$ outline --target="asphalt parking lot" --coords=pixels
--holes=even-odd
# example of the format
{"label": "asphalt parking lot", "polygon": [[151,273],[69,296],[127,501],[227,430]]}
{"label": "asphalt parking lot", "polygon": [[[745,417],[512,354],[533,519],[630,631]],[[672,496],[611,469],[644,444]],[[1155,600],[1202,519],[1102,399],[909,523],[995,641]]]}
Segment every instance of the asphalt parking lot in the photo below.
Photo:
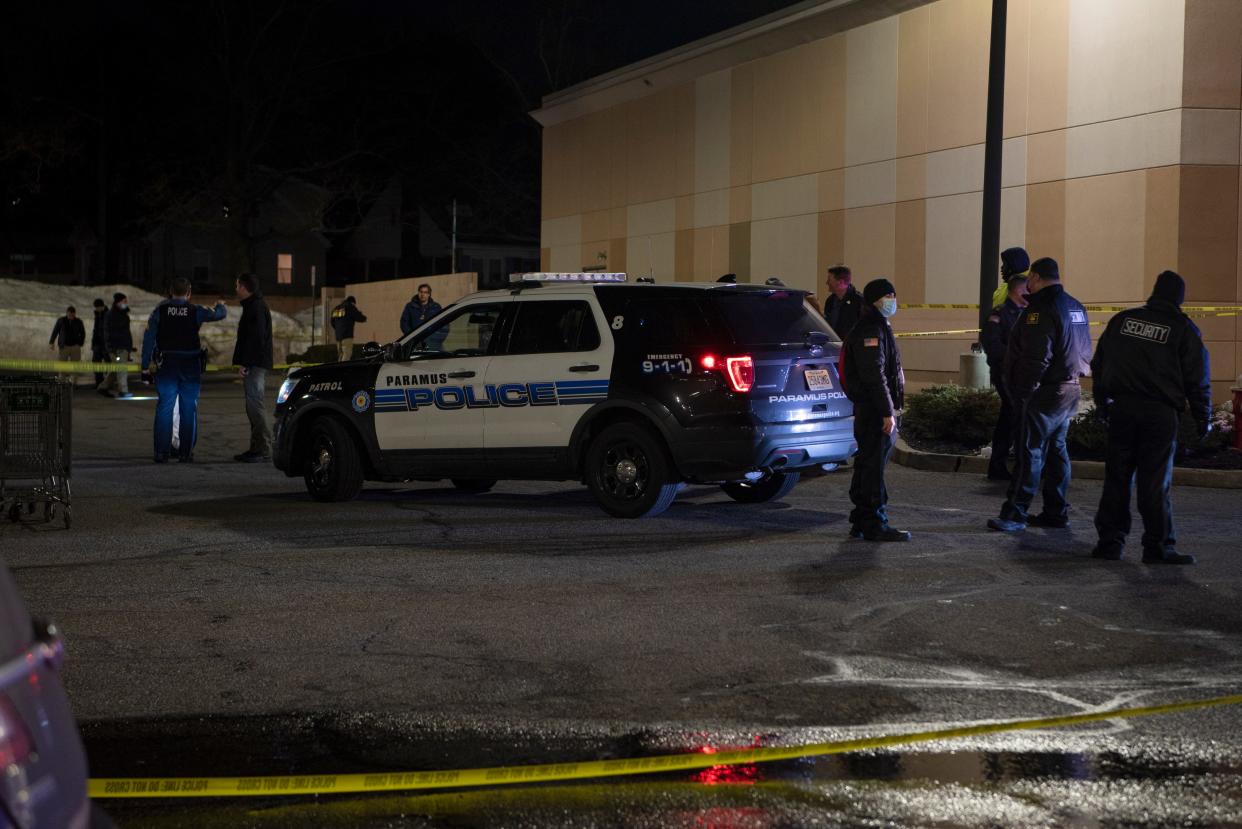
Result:
{"label": "asphalt parking lot", "polygon": [[[1176,489],[1174,499],[1183,550],[1200,556],[1198,567],[1170,568],[1090,559],[1098,481],[1074,482],[1072,528],[1001,536],[983,529],[1004,494],[980,477],[891,468],[892,523],[915,533],[913,543],[881,545],[847,539],[848,472],[803,481],[783,503],[741,506],[711,487],[688,487],[663,517],[632,522],[607,517],[577,483],[504,483],[485,495],[463,495],[445,484],[369,485],[353,503],[319,505],[274,467],[233,463],[248,439],[240,386],[220,377],[206,385],[196,464],[151,464],[151,400],[117,401],[79,392],[75,402],[74,525],[0,525],[2,553],[34,613],[57,619],[68,639],[67,688],[85,732],[95,775],[259,774],[378,768],[441,768],[678,750],[701,745],[795,743],[1009,718],[1055,715],[1237,693],[1242,684],[1241,497],[1237,490]],[[917,825],[935,807],[951,809],[946,825],[1053,825],[1066,808],[1108,826],[1124,801],[1155,826],[1165,817],[1208,827],[1242,821],[1242,709],[1220,708],[1062,731],[990,737],[921,749],[927,778],[949,781],[885,805],[883,786],[852,795],[839,788],[912,777],[907,772],[870,775],[827,764],[775,778],[822,794],[813,809],[762,786],[748,802],[705,804],[702,793],[654,793],[688,814],[702,808],[757,809],[778,825],[804,825],[787,811],[831,820]],[[1107,775],[1063,769],[1007,776],[951,770],[985,755],[1015,757],[1127,758],[1139,782],[1139,798]],[[356,810],[242,819],[222,805],[218,825],[367,825]],[[462,825],[454,802],[402,800],[399,806],[422,822],[373,825]],[[466,824],[510,825],[504,802],[528,817],[549,805],[506,794]],[[615,825],[590,803],[608,797],[574,789],[580,808],[554,825]],[[667,812],[634,805],[624,825],[671,825]],[[117,806],[127,825],[147,825],[134,806]],[[1094,801],[1065,780],[1097,780]],[[1037,797],[1018,790],[1046,778],[1056,782]],[[1154,784],[1194,773],[1195,785]],[[1018,802],[1035,804],[1030,813],[1005,812]]]}

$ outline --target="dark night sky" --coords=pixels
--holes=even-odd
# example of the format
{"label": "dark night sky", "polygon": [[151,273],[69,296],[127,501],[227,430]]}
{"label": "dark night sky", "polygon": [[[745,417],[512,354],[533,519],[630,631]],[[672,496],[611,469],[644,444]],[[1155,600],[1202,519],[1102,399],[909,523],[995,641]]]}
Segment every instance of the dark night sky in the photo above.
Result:
{"label": "dark night sky", "polygon": [[547,93],[789,5],[789,0],[718,0],[714,3],[593,0],[464,0],[443,4],[381,0],[137,2],[126,0],[79,4],[51,1],[10,6],[6,11],[6,44],[0,52],[0,214],[8,238],[52,226],[96,223],[103,166],[110,234],[134,234],[198,198],[243,203],[275,178],[291,175],[322,185],[338,198],[332,221],[348,227],[353,204],[396,175],[405,183],[407,207],[442,205],[455,196],[474,207],[473,225],[482,233],[538,238],[539,126],[527,115]]}

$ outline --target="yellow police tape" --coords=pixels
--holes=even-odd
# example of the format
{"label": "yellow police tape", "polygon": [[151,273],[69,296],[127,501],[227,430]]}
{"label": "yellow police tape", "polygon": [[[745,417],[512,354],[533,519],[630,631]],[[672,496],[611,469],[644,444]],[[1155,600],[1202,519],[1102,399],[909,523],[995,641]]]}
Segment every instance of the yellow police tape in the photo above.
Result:
{"label": "yellow police tape", "polygon": [[[5,359],[0,361],[0,370],[49,373],[141,373],[141,366],[136,363],[41,360],[27,360]],[[235,366],[229,366],[209,364],[205,370],[209,372],[229,372],[237,370]],[[281,370],[317,365],[317,363],[276,364],[273,370]]]}
{"label": "yellow police tape", "polygon": [[281,776],[159,778],[94,778],[89,781],[89,795],[93,798],[224,797],[310,795],[477,787],[687,771],[721,766],[789,760],[878,749],[886,747],[1009,732],[1063,727],[1116,719],[1152,716],[1242,703],[1242,694],[1156,705],[1078,714],[1028,719],[797,746],[737,749],[708,753],[697,752],[659,756],[535,765],[407,772]]}

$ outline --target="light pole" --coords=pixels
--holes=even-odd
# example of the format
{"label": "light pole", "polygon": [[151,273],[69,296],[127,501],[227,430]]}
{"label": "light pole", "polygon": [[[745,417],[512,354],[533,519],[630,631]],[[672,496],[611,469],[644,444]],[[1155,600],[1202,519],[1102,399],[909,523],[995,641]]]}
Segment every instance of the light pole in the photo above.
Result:
{"label": "light pole", "polygon": [[978,325],[981,331],[992,309],[992,298],[998,283],[998,273],[1003,143],[1004,90],[1007,0],[992,0],[988,89],[985,136],[984,180],[983,185]]}

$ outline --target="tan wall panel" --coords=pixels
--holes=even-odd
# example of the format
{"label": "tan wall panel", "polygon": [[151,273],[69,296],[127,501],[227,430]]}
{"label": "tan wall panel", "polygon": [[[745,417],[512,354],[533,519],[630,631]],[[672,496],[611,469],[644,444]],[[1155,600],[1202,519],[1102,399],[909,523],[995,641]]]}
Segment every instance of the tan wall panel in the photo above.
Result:
{"label": "tan wall panel", "polygon": [[927,155],[915,155],[897,159],[896,166],[896,200],[900,202],[924,198],[927,191]]}
{"label": "tan wall panel", "polygon": [[627,126],[626,134],[627,168],[626,187],[628,201],[632,204],[667,199],[676,195],[677,165],[676,115],[675,111],[676,97],[670,90],[625,104]]}
{"label": "tan wall panel", "polygon": [[1066,183],[1062,181],[1049,182],[1027,186],[1026,233],[1026,247],[1032,259],[1048,256],[1064,262],[1066,242]]}
{"label": "tan wall panel", "polygon": [[1001,196],[1001,217],[1000,250],[1015,246],[1026,247],[1026,221],[1027,199],[1026,186],[1003,188]]}
{"label": "tan wall panel", "polygon": [[752,179],[752,167],[754,136],[754,109],[753,105],[755,64],[745,64],[732,69],[730,111],[730,185],[734,187],[751,184]]}
{"label": "tan wall panel", "polygon": [[729,253],[728,272],[735,273],[739,282],[749,282],[751,278],[750,263],[751,256],[750,251],[751,244],[750,237],[752,224],[748,221],[743,223],[729,225]]}
{"label": "tan wall panel", "polygon": [[891,159],[896,156],[897,54],[899,22],[896,16],[850,30],[847,34],[848,56],[846,72],[846,145],[845,160],[847,166]]}
{"label": "tan wall panel", "polygon": [[1188,107],[1221,108],[1236,108],[1242,105],[1242,4],[1235,0],[1186,0],[1185,15],[1185,43],[1182,105]]}
{"label": "tan wall panel", "polygon": [[978,143],[984,141],[990,33],[990,0],[941,0],[930,6],[930,39],[936,46],[931,50],[928,86],[928,149],[934,151]]}
{"label": "tan wall panel", "polygon": [[612,200],[610,191],[612,156],[614,150],[612,129],[614,118],[611,112],[601,112],[587,115],[578,120],[582,135],[582,144],[580,168],[573,183],[576,190],[575,201],[579,210],[584,212],[604,210],[611,206]]}
{"label": "tan wall panel", "polygon": [[551,249],[543,246],[540,250],[540,270],[546,272],[551,271]]}
{"label": "tan wall panel", "polygon": [[844,169],[837,169],[818,173],[819,188],[818,186],[819,195],[818,206],[820,211],[835,210],[840,210],[844,208]]}
{"label": "tan wall panel", "polygon": [[1015,138],[1005,139],[1002,143],[1002,187],[1013,187],[1026,184],[1028,180],[1027,173],[1028,141],[1025,136]]}
{"label": "tan wall panel", "polygon": [[800,172],[799,145],[814,132],[812,126],[817,119],[813,110],[819,99],[811,93],[810,81],[815,80],[815,73],[809,69],[806,57],[808,46],[803,46],[767,57],[754,62],[753,131],[753,181],[757,183],[796,175]]}
{"label": "tan wall panel", "polygon": [[694,256],[692,278],[697,281],[713,281],[725,273],[729,272],[729,225],[699,228],[693,231]]}
{"label": "tan wall panel", "polygon": [[603,210],[584,214],[581,219],[581,238],[584,243],[610,239],[612,235],[610,229],[611,210]]}
{"label": "tan wall panel", "polygon": [[751,187],[751,220],[757,221],[781,217],[817,213],[819,208],[819,179],[817,175],[811,174],[755,183]]}
{"label": "tan wall panel", "polygon": [[982,214],[982,192],[973,192],[926,200],[926,285],[925,294],[927,303],[965,303],[978,301],[978,275],[980,256],[980,225]]}
{"label": "tan wall panel", "polygon": [[921,200],[897,203],[896,210],[894,285],[905,303],[921,303],[926,301],[926,212],[925,201]]}
{"label": "tan wall panel", "polygon": [[541,221],[541,240],[542,244],[549,247],[570,245],[578,245],[582,240],[582,217],[580,213],[574,215]]}
{"label": "tan wall panel", "polygon": [[691,229],[679,230],[675,233],[675,267],[674,278],[679,281],[690,280],[694,272],[694,231]]}
{"label": "tan wall panel", "polygon": [[729,193],[729,223],[734,224],[751,221],[751,209],[752,205],[751,186],[746,185],[732,188]]}
{"label": "tan wall panel", "polygon": [[813,46],[823,53],[819,64],[821,73],[812,89],[812,94],[818,97],[818,121],[813,138],[811,171],[840,169],[845,163],[846,76],[847,58],[847,38],[843,32],[816,42]]}
{"label": "tan wall panel", "polygon": [[820,212],[818,219],[817,250],[817,287],[816,292],[820,307],[827,296],[826,275],[828,268],[845,262],[844,219],[844,211],[840,210]]}
{"label": "tan wall panel", "polygon": [[1124,301],[1128,298],[1143,296],[1147,177],[1145,171],[1138,171],[1066,181],[1066,253],[1061,265],[1061,274],[1067,290],[1082,302]]}
{"label": "tan wall panel", "polygon": [[1151,281],[1155,275],[1164,270],[1178,270],[1180,179],[1180,167],[1170,166],[1146,171],[1146,210],[1143,277]]}
{"label": "tan wall panel", "polygon": [[751,282],[761,283],[770,277],[780,278],[786,285],[793,288],[814,291],[816,284],[818,215],[813,214],[751,222]]}
{"label": "tan wall panel", "polygon": [[677,231],[691,229],[694,227],[695,201],[694,196],[678,196],[675,201],[675,227]]}
{"label": "tan wall panel", "polygon": [[571,272],[581,270],[581,243],[572,245],[555,245],[551,247],[548,270],[559,272]]}
{"label": "tan wall panel", "polygon": [[892,160],[847,167],[844,172],[844,199],[846,208],[888,203],[896,201],[896,162]]}
{"label": "tan wall panel", "polygon": [[1239,109],[1182,109],[1181,113],[1180,160],[1182,164],[1212,164],[1235,165],[1239,164],[1240,137],[1242,133]]}
{"label": "tan wall panel", "polygon": [[628,236],[635,237],[671,232],[676,229],[676,199],[666,199],[647,203],[631,205],[627,211]]}
{"label": "tan wall panel", "polygon": [[694,191],[700,192],[723,189],[729,187],[729,135],[731,127],[731,85],[730,72],[725,70],[696,79],[695,106],[695,172]]}
{"label": "tan wall panel", "polygon": [[1066,133],[1066,177],[1073,178],[1133,170],[1178,163],[1180,159],[1181,111],[1174,109],[1070,128]]}
{"label": "tan wall panel", "polygon": [[696,167],[695,162],[695,128],[696,118],[695,95],[695,83],[686,83],[672,90],[670,95],[674,122],[675,194],[679,196],[689,195],[695,192]]}
{"label": "tan wall panel", "polygon": [[676,233],[671,232],[629,237],[626,243],[626,259],[627,271],[632,279],[641,276],[652,276],[659,281],[669,281],[674,277],[676,269]]}
{"label": "tan wall panel", "polygon": [[627,269],[627,239],[623,237],[610,239],[610,246],[609,269],[619,272],[625,272]]}
{"label": "tan wall panel", "polygon": [[928,198],[983,190],[984,144],[975,144],[932,153],[927,156],[927,165],[926,188]]}
{"label": "tan wall panel", "polygon": [[1202,167],[1189,165],[1181,168],[1179,213],[1180,217],[1179,272],[1187,280],[1187,300],[1215,302],[1237,296],[1238,242],[1239,214],[1238,167]]}
{"label": "tan wall panel", "polygon": [[910,156],[927,152],[929,67],[931,62],[930,49],[931,6],[924,6],[902,13],[899,18],[897,113],[897,132],[896,151],[898,156]]}
{"label": "tan wall panel", "polygon": [[724,189],[699,193],[694,196],[694,212],[693,219],[694,227],[709,227],[729,224],[730,202],[730,193],[729,189]]}
{"label": "tan wall panel", "polygon": [[609,221],[610,235],[613,238],[625,238],[628,234],[628,207],[614,207],[609,211],[610,217]]}
{"label": "tan wall panel", "polygon": [[1063,130],[1030,135],[1027,139],[1027,182],[1032,184],[1037,183],[1063,180],[1066,176],[1067,164],[1067,133]]}
{"label": "tan wall panel", "polygon": [[880,277],[892,277],[895,265],[895,223],[896,205],[884,205],[846,210],[844,217],[844,240],[845,260],[852,270],[856,281],[861,285],[872,279]]}
{"label": "tan wall panel", "polygon": [[[1005,78],[1005,103],[1003,135],[1007,138],[1023,135],[1027,132],[1030,71],[1030,16],[1032,0],[1007,0]],[[1034,0],[1041,5],[1045,0]],[[1042,56],[1042,47],[1039,52]]]}
{"label": "tan wall panel", "polygon": [[[610,197],[609,206],[614,209],[623,208],[629,203],[628,179],[629,157],[627,130],[628,130],[628,110],[624,107],[615,107],[607,112],[610,132],[609,139],[610,143],[609,164],[606,179]],[[625,235],[614,231],[614,236]]]}
{"label": "tan wall panel", "polygon": [[583,271],[589,268],[602,268],[606,270],[612,270],[610,241],[606,239],[597,241],[585,242],[581,245],[581,251],[579,257],[579,264],[573,271]]}
{"label": "tan wall panel", "polygon": [[543,164],[542,168],[543,194],[541,206],[543,218],[555,218],[579,212],[577,204],[577,190],[581,167],[581,126],[576,120],[545,128],[543,134]]}
{"label": "tan wall panel", "polygon": [[1030,43],[1038,45],[1038,50],[1029,64],[1029,90],[1027,98],[1028,132],[1033,134],[1063,128],[1067,125],[1070,0],[1039,0],[1030,6],[1027,21]]}

